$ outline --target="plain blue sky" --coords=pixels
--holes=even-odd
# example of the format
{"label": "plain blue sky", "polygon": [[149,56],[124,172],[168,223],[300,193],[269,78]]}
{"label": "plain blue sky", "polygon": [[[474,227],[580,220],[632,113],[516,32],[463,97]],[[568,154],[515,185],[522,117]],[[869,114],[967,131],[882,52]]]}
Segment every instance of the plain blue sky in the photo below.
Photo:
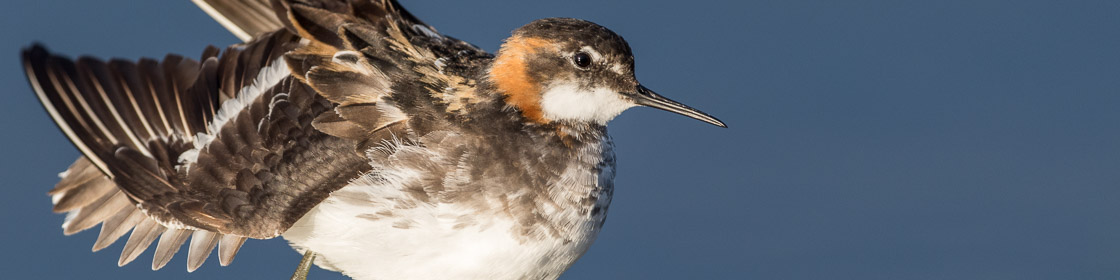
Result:
{"label": "plain blue sky", "polygon": [[[720,117],[732,128],[722,129],[647,107],[629,110],[610,124],[618,152],[617,190],[607,225],[598,241],[562,279],[1120,279],[1120,1],[611,1],[402,1],[406,8],[441,31],[493,51],[511,30],[534,19],[559,16],[583,18],[603,24],[624,36],[635,50],[638,78],[656,91]],[[78,154],[42,110],[28,87],[18,61],[18,50],[37,40],[58,53],[104,57],[160,57],[169,52],[197,56],[207,44],[225,46],[237,40],[188,1],[99,1],[7,0],[0,14],[4,43],[0,44],[0,83],[7,90],[0,105],[0,175],[3,179],[0,195],[0,272],[10,279],[287,279],[300,257],[281,240],[249,241],[231,267],[219,267],[214,256],[196,273],[185,273],[185,250],[161,271],[150,271],[151,250],[123,269],[115,266],[123,240],[99,253],[90,253],[96,229],[65,238],[59,227],[64,216],[50,213],[49,190],[57,176]],[[311,279],[340,279],[341,275],[316,269]]]}

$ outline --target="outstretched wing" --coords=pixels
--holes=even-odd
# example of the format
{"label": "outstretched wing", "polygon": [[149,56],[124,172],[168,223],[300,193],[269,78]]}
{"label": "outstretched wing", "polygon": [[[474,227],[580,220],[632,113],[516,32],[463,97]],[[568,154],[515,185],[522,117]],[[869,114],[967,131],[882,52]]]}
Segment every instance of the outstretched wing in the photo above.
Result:
{"label": "outstretched wing", "polygon": [[[469,43],[441,35],[406,12],[394,1],[377,0],[325,1],[271,1],[271,8],[281,18],[263,19],[262,0],[198,0],[222,16],[218,19],[236,33],[261,34],[249,42],[224,49],[209,47],[198,61],[171,55],[160,61],[145,59],[135,62],[116,60],[106,62],[84,57],[74,61],[50,54],[38,45],[23,52],[25,72],[46,110],[83,154],[65,173],[51,193],[57,212],[69,212],[64,228],[67,235],[102,224],[95,250],[104,248],[132,229],[118,264],[131,262],[159,237],[153,268],[163,267],[190,235],[188,270],[197,269],[216,245],[223,265],[228,264],[246,238],[272,238],[284,232],[304,214],[350,180],[371,169],[365,151],[387,141],[412,138],[455,123],[458,111],[478,99],[473,92],[480,63],[491,56]],[[277,21],[286,29],[264,33],[275,28]],[[238,9],[252,10],[243,16]]]}
{"label": "outstretched wing", "polygon": [[317,132],[310,124],[312,118],[334,106],[290,75],[282,55],[299,46],[299,37],[284,31],[267,34],[248,44],[232,46],[219,55],[218,48],[207,49],[200,62],[170,55],[161,62],[145,59],[135,62],[114,60],[107,63],[91,58],[70,59],[52,55],[38,45],[23,52],[27,76],[47,111],[84,155],[66,173],[53,191],[56,212],[70,212],[63,227],[68,235],[102,223],[102,232],[94,248],[103,249],[132,228],[132,233],[119,261],[121,265],[130,262],[161,235],[152,268],[161,268],[192,234],[188,264],[190,271],[198,267],[218,242],[222,264],[228,264],[246,237],[269,238],[278,235],[331,192],[370,167],[363,156],[352,150],[353,143]]}

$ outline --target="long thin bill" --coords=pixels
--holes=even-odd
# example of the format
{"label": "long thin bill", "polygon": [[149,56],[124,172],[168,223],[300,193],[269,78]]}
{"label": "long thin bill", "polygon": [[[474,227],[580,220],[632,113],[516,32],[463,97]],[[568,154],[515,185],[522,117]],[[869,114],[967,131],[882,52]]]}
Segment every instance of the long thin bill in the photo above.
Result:
{"label": "long thin bill", "polygon": [[728,127],[723,122],[710,115],[688,106],[664,97],[641,85],[638,85],[636,94],[631,94],[630,97],[634,99],[637,104],[667,111],[675,113],[699,120],[721,127]]}

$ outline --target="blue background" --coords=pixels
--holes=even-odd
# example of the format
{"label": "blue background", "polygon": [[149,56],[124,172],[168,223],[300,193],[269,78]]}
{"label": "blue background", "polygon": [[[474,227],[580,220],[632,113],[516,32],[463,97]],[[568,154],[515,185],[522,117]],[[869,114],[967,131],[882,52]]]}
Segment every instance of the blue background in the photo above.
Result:
{"label": "blue background", "polygon": [[[1120,279],[1120,1],[626,1],[604,0],[524,1],[403,1],[406,8],[443,32],[494,51],[511,30],[534,19],[558,16],[583,18],[603,24],[627,38],[635,51],[639,80],[661,93],[720,117],[732,128],[721,129],[676,115],[646,108],[631,109],[611,123],[619,160],[617,189],[608,224],[596,244],[562,279]],[[0,224],[0,276],[11,279],[287,279],[300,257],[280,240],[248,241],[231,267],[219,267],[215,255],[197,272],[185,273],[185,249],[163,271],[150,271],[151,249],[126,268],[115,267],[123,240],[99,253],[90,253],[96,229],[65,238],[59,227],[64,216],[51,213],[47,191],[78,154],[48,118],[30,91],[18,62],[18,50],[38,40],[60,54],[127,58],[160,57],[169,52],[197,56],[207,44],[224,46],[238,41],[188,1],[100,1],[8,0],[0,12],[4,42],[0,44],[0,84],[6,89],[0,104]],[[340,274],[315,269],[311,279],[340,279]]]}

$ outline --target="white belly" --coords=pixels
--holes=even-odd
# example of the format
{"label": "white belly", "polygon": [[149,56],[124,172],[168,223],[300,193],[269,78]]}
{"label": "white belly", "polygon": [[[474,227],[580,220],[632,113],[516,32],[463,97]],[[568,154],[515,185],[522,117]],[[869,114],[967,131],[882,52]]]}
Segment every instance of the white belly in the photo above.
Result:
{"label": "white belly", "polygon": [[[549,173],[533,165],[510,165],[505,162],[471,161],[476,154],[489,155],[498,147],[464,145],[461,136],[449,133],[432,133],[420,139],[424,146],[404,145],[370,150],[371,154],[384,152],[371,158],[372,171],[332,194],[282,235],[298,250],[306,249],[317,253],[316,264],[324,268],[341,272],[356,279],[387,279],[396,280],[419,279],[555,279],[584,253],[595,239],[604,221],[613,190],[614,156],[609,137],[603,136],[602,141],[582,146],[578,156],[562,155],[534,156],[530,149],[523,151],[529,159],[537,158],[548,159],[549,167],[565,167],[560,173]],[[538,180],[515,180],[526,174]]]}
{"label": "white belly", "polygon": [[336,192],[300,220],[283,235],[296,249],[309,249],[317,253],[317,265],[327,269],[339,271],[356,279],[555,279],[586,251],[598,233],[601,223],[588,217],[583,221],[576,221],[575,229],[562,238],[548,237],[526,238],[514,232],[515,222],[510,216],[472,213],[460,205],[421,203],[414,201],[393,186],[363,184],[373,181],[360,179],[354,183]]}

